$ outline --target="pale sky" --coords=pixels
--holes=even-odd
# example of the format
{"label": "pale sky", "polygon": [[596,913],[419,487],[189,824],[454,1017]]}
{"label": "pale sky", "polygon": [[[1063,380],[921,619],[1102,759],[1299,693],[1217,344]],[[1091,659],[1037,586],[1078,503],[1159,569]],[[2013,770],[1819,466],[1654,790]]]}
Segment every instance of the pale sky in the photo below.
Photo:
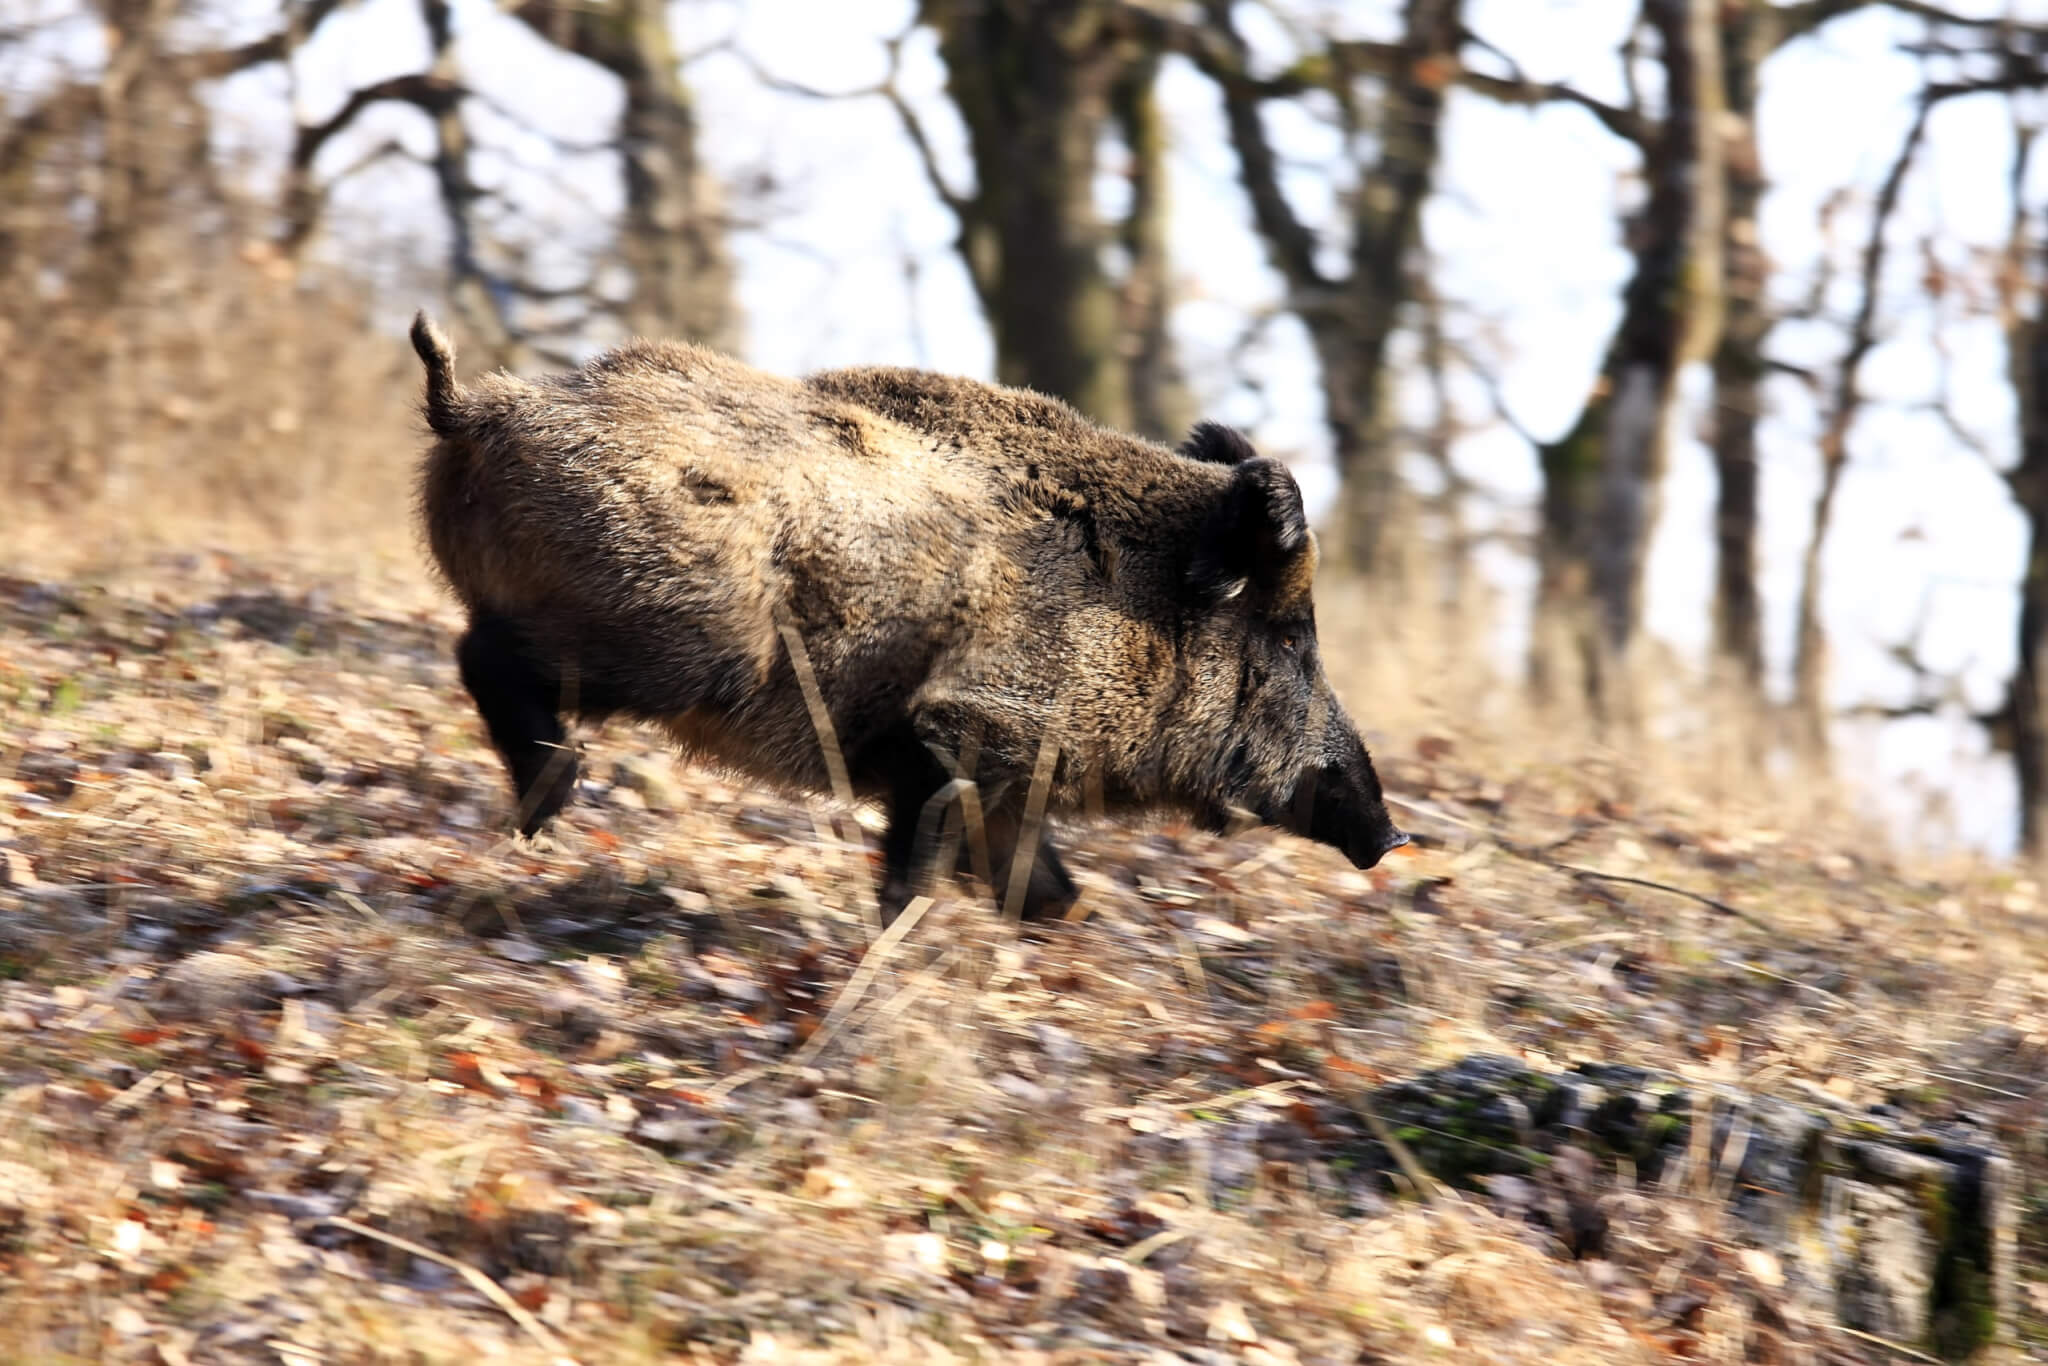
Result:
{"label": "pale sky", "polygon": [[[701,117],[701,153],[724,180],[774,188],[737,197],[757,225],[736,237],[749,360],[779,372],[887,360],[987,377],[994,363],[989,335],[950,243],[954,230],[885,102],[872,98],[819,102],[766,90],[725,42],[781,77],[836,91],[873,84],[886,70],[882,40],[908,26],[909,0],[683,0],[674,11]],[[1915,633],[1929,663],[1964,670],[1972,706],[1990,707],[2010,666],[2022,526],[1993,470],[1917,405],[1937,391],[1936,321],[1919,288],[1923,237],[1957,278],[1986,292],[1986,255],[2007,233],[2011,131],[2005,102],[1979,96],[1936,113],[1894,223],[1880,344],[1864,367],[1869,410],[1855,430],[1823,573],[1837,701],[1903,701],[1910,682],[1885,653]],[[1629,261],[1617,244],[1616,194],[1627,193],[1635,153],[1575,108],[1508,109],[1460,92],[1450,105],[1441,178],[1424,226],[1456,332],[1487,357],[1517,422],[1540,439],[1557,435],[1577,414],[1617,316]],[[1846,182],[1856,196],[1839,217],[1830,322],[1778,328],[1770,353],[1827,371],[1839,354],[1871,197],[1904,134],[1920,69],[1895,47],[1923,32],[1920,23],[1878,9],[1840,20],[1776,56],[1766,73],[1761,127],[1770,192],[1761,223],[1780,301],[1803,297],[1826,248],[1816,227],[1821,200]],[[1227,374],[1223,349],[1282,289],[1251,229],[1214,95],[1195,71],[1175,60],[1161,85],[1171,130],[1171,242],[1183,300],[1173,320],[1182,358],[1206,411],[1247,426],[1263,448],[1292,461],[1313,503],[1326,503],[1331,487],[1312,356],[1298,325],[1274,323],[1240,375]],[[1843,768],[1907,837],[2007,851],[2014,825],[2010,768],[1969,724],[1933,719],[1840,731]],[[283,100],[306,121],[330,114],[349,87],[423,66],[427,47],[414,0],[360,0],[301,55],[292,81],[275,69],[237,79],[224,94],[223,145],[274,168],[288,139]],[[594,68],[550,51],[484,0],[459,0],[461,57],[468,80],[554,138],[596,142],[608,133],[621,103],[615,83]],[[620,195],[606,155],[567,156],[486,109],[473,109],[486,183],[515,182],[535,213],[535,267],[567,269]],[[1763,582],[1772,669],[1788,668],[1798,571],[1818,479],[1815,405],[1795,382],[1775,380],[1763,433]],[[1691,659],[1703,654],[1710,615],[1712,465],[1693,434],[1704,386],[1693,380],[1694,406],[1670,468],[1649,577],[1648,628]],[[1631,0],[1470,0],[1468,23],[1537,79],[1566,81],[1606,100],[1623,99],[1617,52]],[[441,242],[424,170],[391,162],[355,176],[339,199],[337,234],[379,233],[385,249],[437,259]],[[2001,464],[2013,451],[2013,413],[1996,326],[1941,319],[1954,411]],[[1456,452],[1462,469],[1496,493],[1504,519],[1526,526],[1538,485],[1534,454],[1468,382],[1458,396],[1473,433]],[[935,41],[921,32],[905,44],[901,85],[925,120],[954,186],[970,183],[963,131],[945,99]],[[1296,171],[1288,187],[1306,217],[1325,216],[1342,148],[1313,118],[1281,113],[1271,126]],[[427,153],[430,129],[416,110],[385,105],[321,161],[331,172],[387,136]],[[1291,6],[1331,17],[1363,36],[1391,36],[1396,0]],[[94,64],[98,35],[80,25],[23,59]],[[1953,0],[1960,12],[2048,20],[2048,0]],[[1531,570],[1503,553],[1484,566],[1515,604],[1526,601]],[[1953,828],[1915,819],[1926,791],[1949,795]],[[1283,31],[1247,23],[1262,55],[1285,56]],[[2027,186],[2032,206],[2048,205],[2048,176],[2038,156]],[[1502,663],[1518,660],[1524,623],[1505,623]],[[274,12],[264,0],[239,0],[252,33]]]}

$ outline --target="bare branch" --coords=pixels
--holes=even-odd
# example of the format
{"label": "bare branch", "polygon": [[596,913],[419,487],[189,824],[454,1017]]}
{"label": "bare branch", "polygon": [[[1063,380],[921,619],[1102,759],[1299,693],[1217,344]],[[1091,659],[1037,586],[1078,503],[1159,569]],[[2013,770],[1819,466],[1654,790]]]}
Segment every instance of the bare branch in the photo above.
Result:
{"label": "bare branch", "polygon": [[919,118],[906,100],[892,84],[881,92],[896,114],[918,157],[928,183],[934,194],[961,222],[963,233],[969,223],[978,218],[978,209],[971,198],[954,192],[947,184],[938,164],[938,159]]}
{"label": "bare branch", "polygon": [[1881,273],[1886,251],[1886,234],[1900,191],[1922,139],[1935,100],[1923,94],[1909,129],[1881,187],[1874,209],[1859,271],[1860,297],[1843,358],[1838,368],[1819,443],[1823,472],[1804,555],[1796,618],[1794,672],[1795,692],[1813,739],[1824,734],[1823,674],[1826,639],[1819,619],[1821,558],[1846,460],[1848,435],[1862,403],[1858,382],[1863,361],[1875,344],[1875,322]]}
{"label": "bare branch", "polygon": [[187,60],[195,79],[219,79],[269,62],[286,60],[304,37],[309,36],[333,13],[341,7],[341,0],[310,0],[303,14],[295,16],[282,28],[260,39],[232,48],[203,52]]}
{"label": "bare branch", "polygon": [[1781,44],[1810,34],[1837,17],[1880,5],[1900,14],[1921,18],[1935,24],[1982,30],[2008,30],[2013,26],[2009,17],[1982,18],[1960,15],[1925,0],[1801,0],[1797,3],[1778,7]]}
{"label": "bare branch", "polygon": [[1460,75],[1460,85],[1504,103],[1529,106],[1562,103],[1585,109],[1613,134],[1639,146],[1646,144],[1652,131],[1645,120],[1633,111],[1608,104],[1562,83],[1541,83],[1499,78],[1469,71]]}
{"label": "bare branch", "polygon": [[1876,342],[1875,325],[1881,273],[1887,250],[1885,236],[1905,179],[1924,136],[1927,120],[1937,98],[1931,89],[1922,96],[1908,131],[1881,186],[1873,211],[1859,271],[1860,298],[1850,329],[1849,342],[1836,377],[1828,420],[1821,437],[1822,456],[1832,467],[1840,461],[1846,437],[1862,401],[1857,386],[1861,365]]}
{"label": "bare branch", "polygon": [[319,123],[301,126],[295,139],[292,155],[293,166],[303,169],[309,167],[320,151],[331,138],[350,125],[363,109],[374,103],[394,101],[410,104],[431,115],[438,115],[455,108],[464,94],[463,88],[452,81],[433,74],[410,74],[386,79],[352,91],[335,113]]}
{"label": "bare branch", "polygon": [[1447,339],[1447,343],[1467,370],[1479,381],[1486,394],[1494,416],[1534,450],[1543,444],[1516,417],[1506,403],[1498,374],[1490,363],[1479,356],[1469,344],[1461,340]]}
{"label": "bare branch", "polygon": [[387,139],[333,174],[328,180],[325,188],[329,189],[387,159],[406,160],[417,166],[426,164],[395,139]]}
{"label": "bare branch", "polygon": [[1927,88],[1927,98],[1930,103],[1939,103],[1950,99],[1990,93],[2010,93],[2048,88],[2048,68],[2027,72],[2016,72],[1989,78],[1935,84]]}
{"label": "bare branch", "polygon": [[824,90],[774,74],[745,49],[735,44],[728,50],[768,89],[813,100],[835,100],[881,97],[890,104],[918,156],[926,178],[936,197],[961,220],[963,230],[977,211],[972,199],[953,190],[946,182],[934,150],[920,119],[897,87],[901,47],[910,35],[908,30],[885,41],[890,60],[889,71],[884,80],[868,86],[839,91]]}
{"label": "bare branch", "polygon": [[1331,282],[1315,263],[1316,245],[1313,233],[1300,219],[1280,188],[1276,157],[1263,124],[1261,106],[1263,96],[1248,82],[1248,47],[1235,27],[1230,0],[1205,0],[1214,30],[1231,54],[1227,65],[1212,54],[1194,58],[1222,91],[1231,140],[1238,155],[1240,176],[1262,234],[1271,245],[1275,261],[1296,292],[1321,292],[1331,289]]}
{"label": "bare branch", "polygon": [[1762,363],[1767,374],[1773,374],[1797,380],[1811,391],[1818,391],[1822,382],[1820,375],[1813,369],[1780,359],[1764,357]]}

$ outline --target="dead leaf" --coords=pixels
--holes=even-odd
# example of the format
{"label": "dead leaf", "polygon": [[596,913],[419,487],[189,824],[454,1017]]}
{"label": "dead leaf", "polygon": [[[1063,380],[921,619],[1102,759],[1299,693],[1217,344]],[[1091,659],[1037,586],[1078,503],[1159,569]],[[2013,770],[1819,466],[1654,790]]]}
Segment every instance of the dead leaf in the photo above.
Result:
{"label": "dead leaf", "polygon": [[1207,1336],[1212,1340],[1249,1344],[1258,1341],[1258,1334],[1249,1321],[1241,1304],[1234,1300],[1223,1300],[1213,1307],[1208,1316],[1206,1327]]}

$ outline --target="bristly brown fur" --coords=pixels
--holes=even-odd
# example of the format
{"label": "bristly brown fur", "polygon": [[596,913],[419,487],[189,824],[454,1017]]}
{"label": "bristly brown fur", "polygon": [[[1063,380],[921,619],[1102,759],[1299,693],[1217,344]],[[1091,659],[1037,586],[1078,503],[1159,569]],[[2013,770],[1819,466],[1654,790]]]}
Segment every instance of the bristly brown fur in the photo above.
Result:
{"label": "bristly brown fur", "polygon": [[[780,784],[823,791],[827,778],[817,733],[777,627],[785,619],[798,629],[857,791],[888,803],[890,893],[905,896],[916,820],[963,751],[974,753],[994,841],[1002,845],[1047,732],[1059,751],[1049,794],[1053,810],[1174,808],[1218,824],[1233,807],[1326,841],[1369,863],[1396,839],[1364,750],[1315,661],[1311,588],[1315,554],[1292,477],[1234,433],[1204,425],[1191,455],[1094,426],[1064,404],[1037,394],[901,368],[855,368],[784,380],[692,344],[633,341],[572,372],[530,381],[495,373],[458,387],[447,342],[422,315],[412,336],[427,371],[426,413],[439,439],[426,457],[420,496],[432,556],[472,616],[461,650],[464,677],[522,794],[523,828],[538,828],[567,799],[558,715],[620,715],[662,724],[687,753]],[[1034,872],[1027,910],[1060,905],[1073,890],[1048,845]]]}

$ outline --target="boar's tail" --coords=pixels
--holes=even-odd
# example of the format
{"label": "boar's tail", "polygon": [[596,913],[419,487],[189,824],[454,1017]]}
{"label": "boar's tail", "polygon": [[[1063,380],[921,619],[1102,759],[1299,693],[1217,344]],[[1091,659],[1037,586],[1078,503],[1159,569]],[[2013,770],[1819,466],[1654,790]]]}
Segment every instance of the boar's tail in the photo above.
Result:
{"label": "boar's tail", "polygon": [[460,403],[462,395],[454,375],[454,350],[447,337],[422,309],[417,313],[410,332],[411,341],[426,370],[424,411],[428,424],[437,435],[452,436],[462,429]]}

